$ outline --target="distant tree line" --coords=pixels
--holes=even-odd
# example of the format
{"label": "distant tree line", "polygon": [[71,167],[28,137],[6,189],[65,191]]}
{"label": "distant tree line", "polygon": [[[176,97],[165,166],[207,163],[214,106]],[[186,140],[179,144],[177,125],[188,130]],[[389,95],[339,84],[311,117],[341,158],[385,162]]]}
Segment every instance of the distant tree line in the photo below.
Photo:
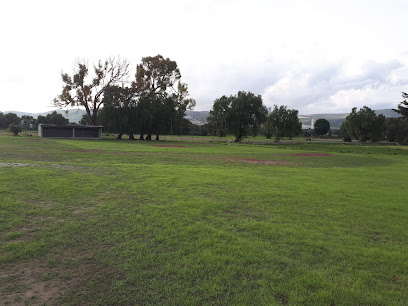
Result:
{"label": "distant tree line", "polygon": [[343,140],[349,142],[355,139],[361,142],[371,141],[374,142],[385,140],[392,142],[408,143],[408,100],[407,102],[408,95],[403,92],[403,101],[398,105],[398,109],[393,110],[402,115],[400,118],[387,118],[383,115],[376,115],[375,111],[366,106],[357,111],[357,108],[353,108],[350,114],[346,118],[345,122],[340,126],[340,133],[343,137]]}
{"label": "distant tree line", "polygon": [[24,115],[20,117],[14,113],[10,113],[4,114],[0,111],[0,129],[8,129],[12,131],[16,136],[20,132],[24,130],[28,131],[31,130],[35,130],[38,128],[38,124],[42,123],[47,124],[69,124],[69,120],[63,117],[63,115],[58,113],[55,111],[44,116],[41,115],[37,118],[33,118],[33,116]]}

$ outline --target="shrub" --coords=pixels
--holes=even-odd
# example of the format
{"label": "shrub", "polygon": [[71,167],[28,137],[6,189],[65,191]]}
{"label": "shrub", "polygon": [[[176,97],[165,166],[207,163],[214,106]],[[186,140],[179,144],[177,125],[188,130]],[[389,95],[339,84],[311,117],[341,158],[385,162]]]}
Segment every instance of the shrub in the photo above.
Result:
{"label": "shrub", "polygon": [[346,142],[351,142],[352,141],[351,136],[347,135],[346,134],[343,138],[343,141]]}
{"label": "shrub", "polygon": [[10,131],[16,136],[17,136],[19,132],[22,132],[22,126],[20,125],[14,124],[10,124],[9,127]]}

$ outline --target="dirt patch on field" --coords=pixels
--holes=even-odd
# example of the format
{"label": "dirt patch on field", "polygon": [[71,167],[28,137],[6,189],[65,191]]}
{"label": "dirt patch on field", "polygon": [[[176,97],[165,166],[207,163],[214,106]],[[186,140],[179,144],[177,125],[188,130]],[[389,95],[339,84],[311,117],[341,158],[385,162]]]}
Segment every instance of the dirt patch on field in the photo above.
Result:
{"label": "dirt patch on field", "polygon": [[73,259],[76,263],[79,260],[86,263],[79,264],[70,268],[64,267],[50,267],[49,265],[38,260],[34,260],[27,262],[9,265],[6,270],[1,272],[0,281],[4,285],[0,292],[1,305],[60,305],[60,299],[64,294],[77,288],[81,288],[83,281],[90,278],[97,273],[101,273],[105,270],[93,262],[90,256],[86,254],[79,254]]}
{"label": "dirt patch on field", "polygon": [[61,150],[66,152],[83,153],[89,153],[106,154],[122,155],[127,154],[139,154],[139,152],[118,151],[113,151],[95,150]]}
{"label": "dirt patch on field", "polygon": [[0,167],[18,167],[31,166],[35,166],[34,164],[24,163],[0,163]]}
{"label": "dirt patch on field", "polygon": [[159,147],[187,147],[183,145],[167,145],[163,144],[161,145],[152,145],[150,146]]}
{"label": "dirt patch on field", "polygon": [[107,153],[106,151],[98,150],[63,150],[61,151],[70,152],[86,153]]}
{"label": "dirt patch on field", "polygon": [[291,165],[295,165],[296,163],[283,160],[264,160],[258,159],[240,158],[236,158],[234,159],[228,159],[228,161],[237,162],[241,162],[255,164],[274,165],[287,166]]}
{"label": "dirt patch on field", "polygon": [[288,156],[300,156],[317,157],[334,157],[334,155],[329,153],[322,153],[316,152],[312,152],[310,153],[302,153],[288,154]]}
{"label": "dirt patch on field", "polygon": [[74,171],[80,169],[77,167],[72,166],[68,165],[64,165],[54,164],[51,166],[56,169],[66,170],[70,171]]}
{"label": "dirt patch on field", "polygon": [[192,145],[203,145],[212,146],[216,145],[214,143],[198,142],[188,142],[185,144]]}

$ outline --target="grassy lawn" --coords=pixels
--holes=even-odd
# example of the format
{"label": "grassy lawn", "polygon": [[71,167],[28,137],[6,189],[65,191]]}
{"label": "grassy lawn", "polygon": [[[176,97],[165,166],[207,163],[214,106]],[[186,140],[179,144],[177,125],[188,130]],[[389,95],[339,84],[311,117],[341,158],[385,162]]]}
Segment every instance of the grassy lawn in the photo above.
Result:
{"label": "grassy lawn", "polygon": [[5,304],[223,304],[323,304],[408,304],[408,213],[407,189],[408,175],[408,148],[403,146],[351,145],[331,143],[310,143],[270,145],[182,142],[100,141],[41,139],[34,137],[0,136],[0,301]]}

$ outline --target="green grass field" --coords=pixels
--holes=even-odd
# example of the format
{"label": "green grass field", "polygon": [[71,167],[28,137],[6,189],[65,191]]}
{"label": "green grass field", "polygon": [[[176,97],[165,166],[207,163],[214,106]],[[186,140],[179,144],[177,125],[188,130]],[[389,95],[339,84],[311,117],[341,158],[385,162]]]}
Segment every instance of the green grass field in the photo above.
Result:
{"label": "green grass field", "polygon": [[266,145],[184,142],[97,141],[44,139],[33,137],[0,136],[0,301],[4,304],[97,304],[124,305],[147,304],[232,304],[391,305],[408,303],[408,148],[403,146],[326,144],[316,143]]}

